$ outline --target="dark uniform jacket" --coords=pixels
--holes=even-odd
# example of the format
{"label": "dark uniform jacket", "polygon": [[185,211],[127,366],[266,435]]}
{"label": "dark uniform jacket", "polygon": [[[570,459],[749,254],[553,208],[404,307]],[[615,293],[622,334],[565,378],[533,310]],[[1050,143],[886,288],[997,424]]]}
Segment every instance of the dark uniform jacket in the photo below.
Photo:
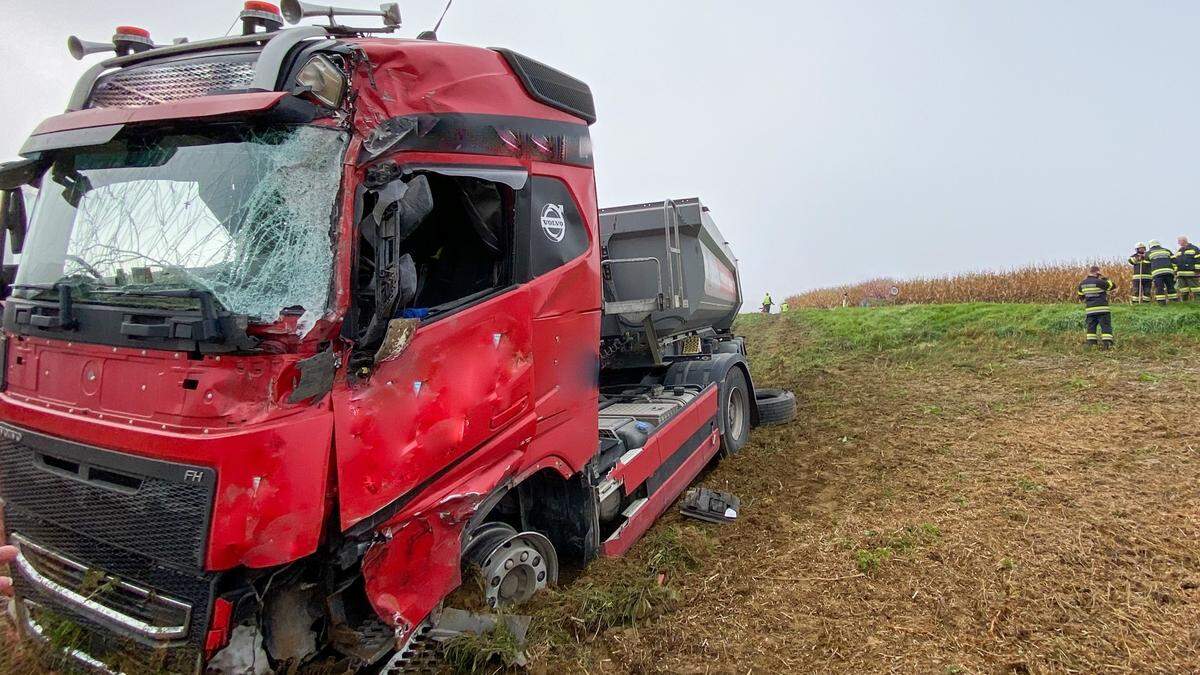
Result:
{"label": "dark uniform jacket", "polygon": [[1084,301],[1087,315],[1093,314],[1106,313],[1110,311],[1108,294],[1115,286],[1114,282],[1101,276],[1089,275],[1079,285],[1077,291],[1078,297]]}
{"label": "dark uniform jacket", "polygon": [[1187,246],[1183,247],[1175,254],[1174,261],[1180,276],[1195,276],[1197,271],[1197,267],[1200,262],[1200,248],[1190,242]]}
{"label": "dark uniform jacket", "polygon": [[1133,269],[1133,279],[1151,279],[1151,264],[1145,253],[1139,254],[1136,253],[1128,259]]}
{"label": "dark uniform jacket", "polygon": [[1174,274],[1175,270],[1172,253],[1167,249],[1160,246],[1155,246],[1148,249],[1147,256],[1151,263],[1151,272],[1154,277],[1167,274]]}

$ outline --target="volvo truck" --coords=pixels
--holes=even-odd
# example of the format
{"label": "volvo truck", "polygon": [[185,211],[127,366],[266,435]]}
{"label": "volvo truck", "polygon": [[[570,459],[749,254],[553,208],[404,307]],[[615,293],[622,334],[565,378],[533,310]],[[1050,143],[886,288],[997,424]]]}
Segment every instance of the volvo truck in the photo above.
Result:
{"label": "volvo truck", "polygon": [[[69,42],[77,58],[106,51],[78,82],[65,113],[42,122],[0,174],[6,240],[21,262],[4,305],[0,363],[0,490],[5,538],[20,549],[11,611],[21,634],[91,669],[125,673],[150,663],[157,672],[280,672],[327,657],[384,673],[422,667],[435,649],[449,595],[473,577],[483,606],[513,608],[556,581],[561,567],[625,553],[709,463],[742,447],[759,415],[744,343],[731,329],[742,300],[736,260],[705,205],[693,198],[599,209],[589,128],[597,119],[592,94],[585,83],[516,51],[395,37],[399,7],[371,11],[245,2],[242,35],[159,45],[140,27],[119,27],[110,43]],[[309,16],[324,24],[283,28]],[[36,203],[25,204],[26,187],[38,187]]]}

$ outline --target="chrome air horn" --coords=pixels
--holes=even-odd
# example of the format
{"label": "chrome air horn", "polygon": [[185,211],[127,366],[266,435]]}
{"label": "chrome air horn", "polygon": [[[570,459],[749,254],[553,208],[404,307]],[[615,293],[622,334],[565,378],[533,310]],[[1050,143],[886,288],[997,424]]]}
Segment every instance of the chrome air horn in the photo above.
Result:
{"label": "chrome air horn", "polygon": [[335,17],[340,16],[377,16],[382,18],[386,26],[393,28],[401,25],[401,17],[398,3],[386,3],[381,5],[379,10],[367,10],[347,8],[342,8],[305,2],[298,0],[284,0],[281,5],[283,16],[291,24],[295,24],[307,17],[326,17],[332,26],[336,24]]}

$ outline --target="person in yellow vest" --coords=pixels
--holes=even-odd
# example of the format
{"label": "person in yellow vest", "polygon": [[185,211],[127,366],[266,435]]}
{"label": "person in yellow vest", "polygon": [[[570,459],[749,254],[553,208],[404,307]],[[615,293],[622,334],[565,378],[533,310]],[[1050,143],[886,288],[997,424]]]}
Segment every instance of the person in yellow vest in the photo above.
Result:
{"label": "person in yellow vest", "polygon": [[1151,264],[1147,256],[1147,247],[1145,243],[1138,242],[1135,251],[1129,258],[1129,263],[1132,267],[1132,285],[1130,297],[1132,303],[1147,303],[1153,301],[1153,284],[1151,272]]}
{"label": "person in yellow vest", "polygon": [[1174,258],[1170,250],[1165,248],[1156,240],[1150,240],[1146,258],[1150,261],[1154,292],[1154,299],[1158,304],[1163,305],[1178,301],[1179,297],[1176,291]]}
{"label": "person in yellow vest", "polygon": [[1077,297],[1085,304],[1086,327],[1086,346],[1093,347],[1099,344],[1104,350],[1112,347],[1114,339],[1108,295],[1116,285],[1102,274],[1100,267],[1092,265],[1087,276],[1077,287]]}
{"label": "person in yellow vest", "polygon": [[765,296],[762,302],[762,314],[769,314],[773,305],[774,305],[773,300],[769,292]]}
{"label": "person in yellow vest", "polygon": [[1180,236],[1178,240],[1179,248],[1173,258],[1176,269],[1176,277],[1177,291],[1182,301],[1195,300],[1200,300],[1200,277],[1198,277],[1198,266],[1200,266],[1200,248],[1190,242],[1186,236]]}
{"label": "person in yellow vest", "polygon": [[780,304],[780,313],[788,313],[790,310],[790,304],[786,301]]}

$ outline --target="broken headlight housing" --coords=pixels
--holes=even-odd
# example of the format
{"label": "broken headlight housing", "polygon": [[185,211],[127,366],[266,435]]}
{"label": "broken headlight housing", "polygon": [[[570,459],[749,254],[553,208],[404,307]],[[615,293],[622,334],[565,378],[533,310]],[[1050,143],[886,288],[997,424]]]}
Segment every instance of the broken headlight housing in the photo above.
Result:
{"label": "broken headlight housing", "polygon": [[314,98],[324,104],[332,108],[340,108],[345,97],[348,85],[347,77],[342,69],[329,57],[321,53],[312,57],[304,66],[297,75],[297,85]]}

